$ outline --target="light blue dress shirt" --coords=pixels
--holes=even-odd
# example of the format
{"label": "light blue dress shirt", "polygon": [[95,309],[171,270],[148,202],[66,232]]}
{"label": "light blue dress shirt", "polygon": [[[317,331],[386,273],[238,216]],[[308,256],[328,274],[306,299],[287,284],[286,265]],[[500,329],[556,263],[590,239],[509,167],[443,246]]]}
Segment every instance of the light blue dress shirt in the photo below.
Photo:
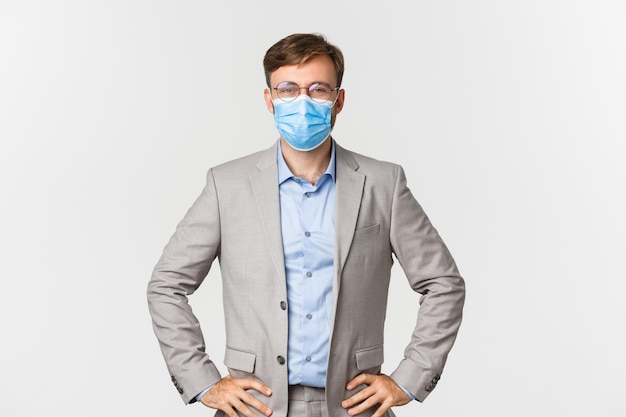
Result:
{"label": "light blue dress shirt", "polygon": [[279,145],[277,154],[281,225],[286,275],[289,329],[287,359],[289,384],[299,384],[315,387],[325,387],[331,324],[336,191],[335,176],[335,148],[333,142],[330,162],[326,170],[313,185],[304,179],[296,177],[290,170],[285,162]]}

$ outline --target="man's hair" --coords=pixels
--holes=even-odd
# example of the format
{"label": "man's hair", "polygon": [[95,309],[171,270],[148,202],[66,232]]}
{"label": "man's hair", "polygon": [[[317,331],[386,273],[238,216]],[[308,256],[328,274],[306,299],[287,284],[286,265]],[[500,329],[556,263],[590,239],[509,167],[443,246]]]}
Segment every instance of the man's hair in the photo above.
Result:
{"label": "man's hair", "polygon": [[263,62],[267,86],[271,88],[270,81],[270,75],[279,68],[286,65],[299,65],[304,63],[311,58],[315,56],[326,55],[330,57],[334,64],[337,76],[337,87],[341,86],[344,70],[344,58],[340,49],[326,41],[323,35],[315,33],[309,34],[292,34],[282,39],[269,48],[266,53]]}

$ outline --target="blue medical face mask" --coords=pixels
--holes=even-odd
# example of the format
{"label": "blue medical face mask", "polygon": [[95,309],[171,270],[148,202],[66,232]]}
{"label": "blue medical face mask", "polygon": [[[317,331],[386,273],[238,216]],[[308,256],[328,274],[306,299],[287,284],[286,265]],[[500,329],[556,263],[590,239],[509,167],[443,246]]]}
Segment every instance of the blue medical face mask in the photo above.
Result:
{"label": "blue medical face mask", "polygon": [[273,99],[275,124],[280,134],[291,147],[300,151],[310,151],[318,147],[330,136],[331,126],[331,109],[335,102],[329,101],[319,102],[313,101],[307,94],[302,94],[292,101],[288,102],[277,99]]}

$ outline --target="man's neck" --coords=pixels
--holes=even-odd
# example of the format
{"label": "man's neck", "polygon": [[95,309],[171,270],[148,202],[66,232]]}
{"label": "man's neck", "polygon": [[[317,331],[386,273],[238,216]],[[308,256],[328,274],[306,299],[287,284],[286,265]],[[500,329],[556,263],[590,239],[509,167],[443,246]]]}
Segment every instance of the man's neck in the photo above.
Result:
{"label": "man's neck", "polygon": [[281,149],[284,160],[291,171],[295,176],[305,179],[314,185],[322,174],[326,171],[331,157],[331,153],[332,139],[329,137],[317,148],[311,151],[298,151],[294,149],[281,138]]}

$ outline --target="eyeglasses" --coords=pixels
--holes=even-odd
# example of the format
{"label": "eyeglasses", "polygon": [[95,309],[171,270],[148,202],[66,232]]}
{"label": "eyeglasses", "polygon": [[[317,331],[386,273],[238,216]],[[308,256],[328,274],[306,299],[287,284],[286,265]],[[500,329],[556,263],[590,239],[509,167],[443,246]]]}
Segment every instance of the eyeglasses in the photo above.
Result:
{"label": "eyeglasses", "polygon": [[286,81],[278,84],[278,86],[273,88],[277,93],[278,98],[285,102],[289,102],[295,100],[299,96],[302,89],[308,90],[308,94],[311,98],[313,100],[317,102],[329,101],[332,93],[338,91],[341,87],[331,88],[328,84],[320,82],[313,83],[308,87],[301,87],[293,82]]}

